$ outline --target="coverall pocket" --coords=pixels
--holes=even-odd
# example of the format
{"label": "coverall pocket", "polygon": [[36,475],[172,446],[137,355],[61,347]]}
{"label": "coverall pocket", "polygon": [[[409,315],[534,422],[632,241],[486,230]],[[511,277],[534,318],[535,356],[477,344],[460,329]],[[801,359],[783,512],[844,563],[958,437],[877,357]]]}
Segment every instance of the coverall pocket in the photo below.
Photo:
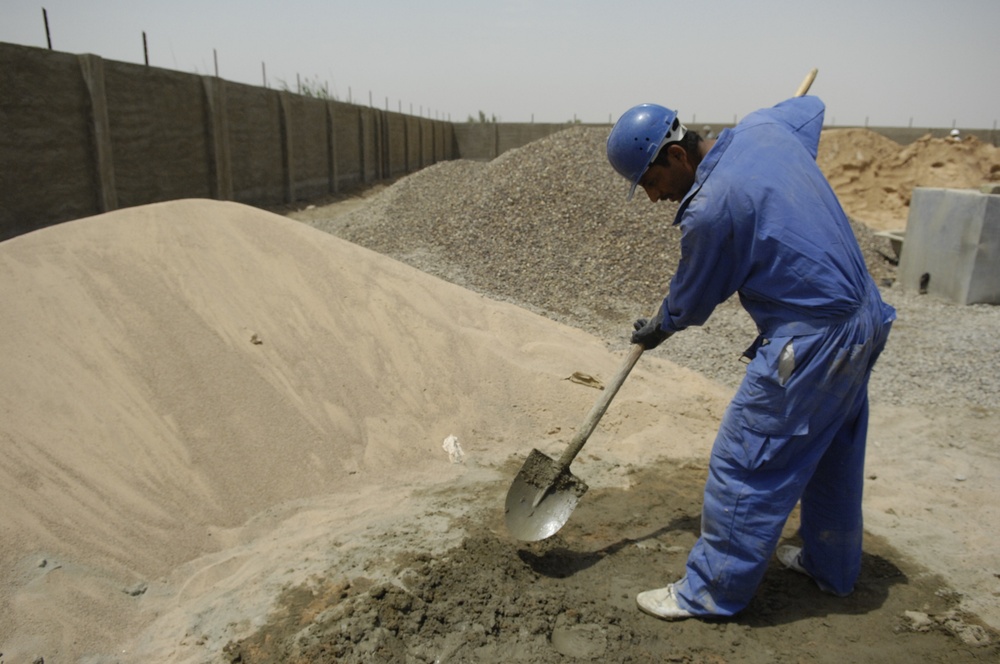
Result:
{"label": "coverall pocket", "polygon": [[769,343],[762,345],[753,361],[748,365],[747,374],[734,402],[740,404],[744,427],[761,434],[786,436],[805,435],[809,430],[809,413],[793,406],[794,401],[789,390],[794,367],[789,366],[792,344],[792,338],[775,338]]}
{"label": "coverall pocket", "polygon": [[858,388],[870,369],[871,363],[870,359],[872,350],[870,341],[843,349],[838,350],[834,360],[830,363],[824,383],[826,391],[832,396],[839,399],[843,399],[856,392]]}

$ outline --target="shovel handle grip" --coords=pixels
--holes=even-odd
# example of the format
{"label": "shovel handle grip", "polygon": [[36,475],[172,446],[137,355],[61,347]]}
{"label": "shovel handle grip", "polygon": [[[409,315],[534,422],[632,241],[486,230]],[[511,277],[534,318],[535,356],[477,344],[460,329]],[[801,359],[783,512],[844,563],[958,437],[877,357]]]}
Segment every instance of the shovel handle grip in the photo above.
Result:
{"label": "shovel handle grip", "polygon": [[563,454],[559,461],[559,466],[566,469],[572,462],[584,445],[637,361],[646,349],[640,344],[633,344],[623,363],[616,374],[602,392],[601,396],[592,408],[581,426],[579,431]]}
{"label": "shovel handle grip", "polygon": [[794,97],[800,97],[805,95],[810,88],[818,72],[818,68],[813,68],[806,76],[795,93]]}

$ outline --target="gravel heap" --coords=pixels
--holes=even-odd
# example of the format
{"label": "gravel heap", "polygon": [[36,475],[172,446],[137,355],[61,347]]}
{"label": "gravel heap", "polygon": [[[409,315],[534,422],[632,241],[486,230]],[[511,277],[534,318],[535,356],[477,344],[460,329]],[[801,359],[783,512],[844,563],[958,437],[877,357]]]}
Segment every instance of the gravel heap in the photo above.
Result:
{"label": "gravel heap", "polygon": [[[442,162],[404,178],[370,198],[366,205],[345,214],[324,216],[321,208],[302,221],[489,297],[510,302],[560,322],[583,329],[605,340],[614,351],[627,346],[632,321],[656,311],[679,257],[679,230],[672,225],[676,204],[650,204],[641,191],[631,203],[625,200],[627,185],[609,166],[604,156],[607,128],[574,127],[508,152],[488,163],[463,160]],[[967,405],[993,409],[1000,405],[1000,374],[983,361],[1000,355],[1000,307],[985,305],[957,306],[893,288],[895,271],[890,244],[861,223],[851,222],[870,270],[885,298],[899,314],[889,345],[873,376],[872,401],[900,405]],[[757,335],[753,323],[734,297],[719,307],[706,324],[674,336],[654,352],[727,385],[736,387],[745,369],[738,357]]]}

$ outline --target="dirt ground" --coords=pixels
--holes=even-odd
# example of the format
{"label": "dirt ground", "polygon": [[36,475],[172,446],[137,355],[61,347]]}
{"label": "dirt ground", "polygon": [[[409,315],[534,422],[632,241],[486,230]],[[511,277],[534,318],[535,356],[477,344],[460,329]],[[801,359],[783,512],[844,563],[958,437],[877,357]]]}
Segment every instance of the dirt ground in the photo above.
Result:
{"label": "dirt ground", "polygon": [[[506,533],[501,505],[511,480],[532,447],[558,456],[598,395],[593,386],[568,379],[577,371],[607,381],[622,359],[590,335],[449,284],[280,216],[230,203],[181,200],[80,220],[0,243],[0,358],[0,397],[5,464],[0,469],[0,663],[45,662],[532,662],[1000,662],[1000,569],[996,549],[999,413],[986,411],[873,407],[868,463],[865,556],[857,591],[844,600],[822,594],[808,579],[773,564],[750,608],[730,620],[665,623],[637,611],[635,594],[678,579],[697,533],[707,454],[730,391],[653,354],[644,356],[572,468],[592,487],[562,531],[542,543],[519,543]],[[786,541],[795,542],[796,515],[785,528]],[[334,203],[343,209],[364,203],[361,196]]]}
{"label": "dirt ground", "polygon": [[[438,506],[478,496],[469,510],[453,515],[450,529],[466,533],[460,544],[444,550],[428,547],[422,537],[399,539],[400,532],[382,533],[377,547],[390,549],[378,581],[363,575],[319,578],[285,592],[272,622],[251,637],[225,646],[232,662],[552,662],[556,661],[797,662],[881,661],[984,662],[1000,660],[996,629],[969,610],[969,597],[953,586],[973,587],[978,580],[954,570],[950,581],[927,568],[928,562],[950,558],[956,540],[930,520],[919,520],[919,510],[959,512],[994,498],[992,489],[958,504],[928,485],[928,465],[942,462],[933,450],[915,451],[924,463],[900,464],[889,450],[913,443],[913,431],[923,430],[925,441],[955,440],[949,432],[959,425],[965,455],[946,450],[942,473],[964,478],[972,463],[998,468],[991,435],[998,422],[993,413],[977,422],[962,411],[876,408],[874,431],[867,496],[875,533],[866,532],[862,575],[855,593],[845,600],[822,594],[811,582],[773,562],[753,603],[734,619],[664,624],[635,610],[635,594],[681,577],[688,551],[697,537],[706,467],[702,458],[660,460],[638,468],[632,464],[608,487],[590,491],[560,533],[539,543],[516,542],[506,531],[500,509],[510,480],[469,488],[435,490],[424,496]],[[966,160],[949,141],[925,139],[900,158],[899,147],[865,130],[826,131],[821,159],[850,214],[877,230],[903,229],[912,186],[927,181],[928,162],[949,172],[930,182],[938,186],[974,186],[982,181],[983,168],[961,168]],[[360,207],[376,190],[291,215],[326,217]],[[1000,578],[989,533],[970,563],[991,566],[985,575]],[[973,603],[996,621],[998,588],[996,584]],[[871,171],[879,173],[893,197],[871,199]],[[994,147],[977,144],[959,150],[985,153],[984,162],[995,161]],[[524,458],[512,456],[500,474],[508,478],[516,474]],[[785,541],[796,543],[797,511],[785,527]],[[608,472],[600,458],[591,455],[589,473]]]}
{"label": "dirt ground", "polygon": [[[823,594],[807,579],[772,564],[755,599],[741,616],[725,620],[664,623],[635,610],[635,594],[682,575],[686,555],[699,533],[700,493],[707,469],[697,462],[661,463],[629,471],[630,488],[602,488],[588,493],[567,526],[549,540],[526,545],[510,539],[494,505],[458,518],[453,526],[467,533],[460,544],[444,552],[428,551],[412,537],[401,548],[396,532],[381,533],[372,544],[397,550],[388,560],[389,578],[327,576],[285,591],[270,623],[251,637],[228,645],[224,651],[231,662],[538,662],[607,661],[624,662],[892,662],[993,662],[1000,652],[988,642],[995,636],[955,609],[955,600],[941,579],[929,574],[878,536],[866,537],[862,575],[855,593],[845,600]],[[468,495],[465,490],[434,490],[423,498],[444,505]],[[483,486],[483,494],[498,503],[507,487],[504,482]],[[794,541],[795,515],[786,528],[787,541]]]}

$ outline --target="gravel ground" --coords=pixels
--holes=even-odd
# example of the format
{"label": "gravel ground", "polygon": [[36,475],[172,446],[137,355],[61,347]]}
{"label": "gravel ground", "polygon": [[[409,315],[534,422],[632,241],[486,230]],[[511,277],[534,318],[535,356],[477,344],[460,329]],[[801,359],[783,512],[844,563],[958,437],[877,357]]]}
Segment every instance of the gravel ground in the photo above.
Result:
{"label": "gravel ground", "polygon": [[[394,182],[348,213],[337,213],[337,206],[318,206],[290,213],[292,217],[497,300],[511,302],[562,323],[587,330],[605,340],[611,349],[625,348],[633,319],[651,314],[659,304],[679,256],[679,231],[671,225],[676,207],[671,203],[651,204],[641,195],[626,203],[626,186],[604,160],[605,128],[575,127],[509,152],[488,163],[459,160],[440,163]],[[870,271],[898,315],[888,346],[872,377],[872,402],[904,406],[964,406],[995,410],[1000,404],[1000,374],[987,360],[1000,356],[1000,307],[985,305],[957,306],[894,287],[895,270],[890,245],[862,224],[853,224]],[[736,387],[744,371],[738,357],[755,336],[754,325],[734,297],[719,307],[704,327],[686,330],[653,351],[727,385]]]}

